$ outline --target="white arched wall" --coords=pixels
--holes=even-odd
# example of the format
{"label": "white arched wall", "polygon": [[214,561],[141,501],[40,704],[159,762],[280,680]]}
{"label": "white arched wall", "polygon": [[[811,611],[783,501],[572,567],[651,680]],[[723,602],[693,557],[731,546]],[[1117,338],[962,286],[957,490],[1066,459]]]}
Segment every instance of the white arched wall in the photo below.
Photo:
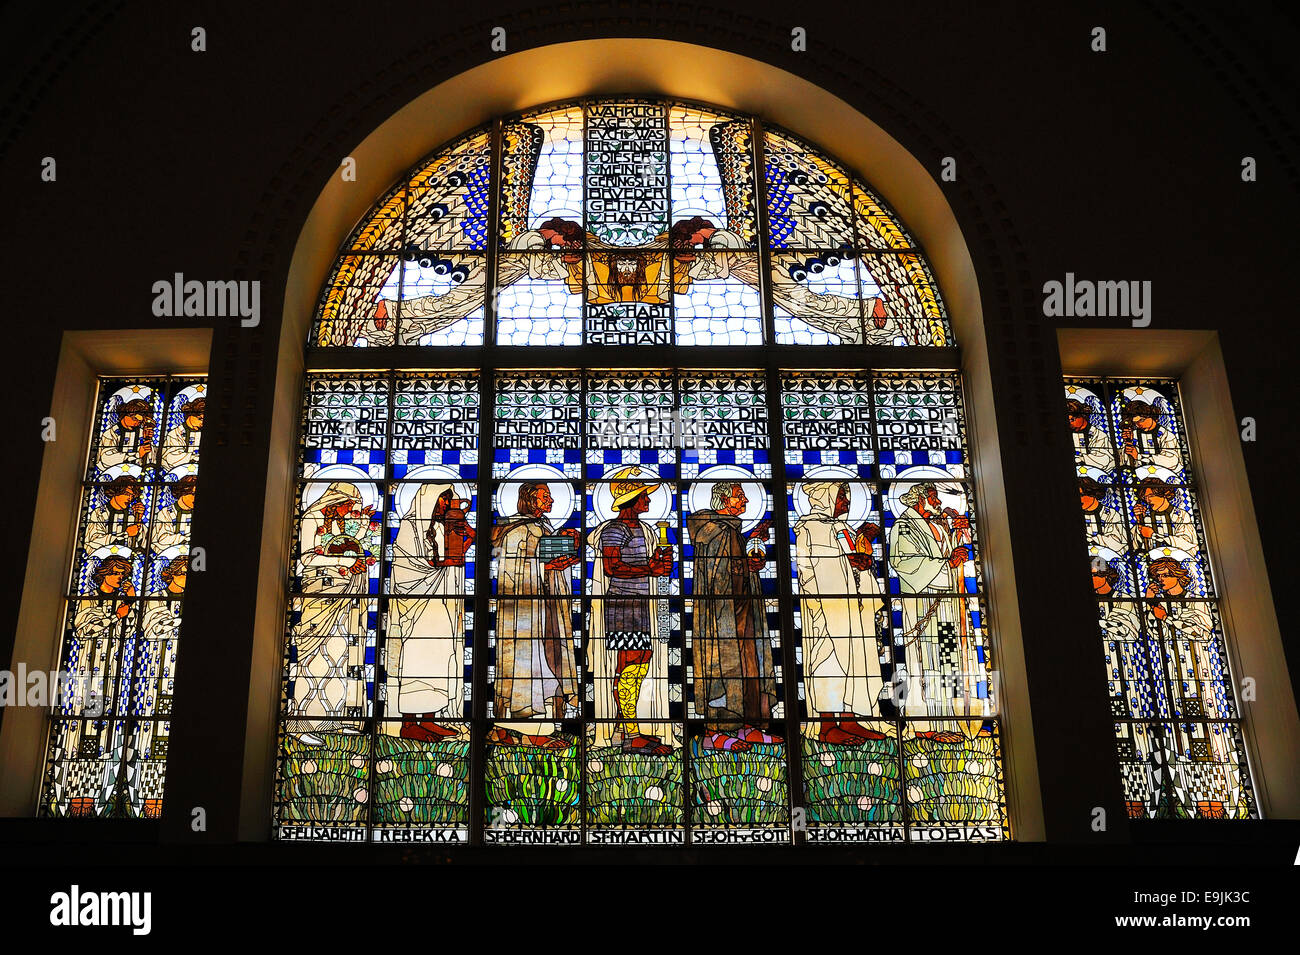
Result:
{"label": "white arched wall", "polygon": [[992,631],[1002,691],[1004,762],[1013,839],[1042,841],[1043,819],[997,435],[980,297],[972,260],[951,208],[931,174],[889,134],[841,99],[788,72],[752,59],[698,45],[652,39],[601,39],[559,44],[505,56],[448,80],[406,105],[352,149],[356,181],[333,175],[320,193],[299,235],[287,276],[272,425],[272,448],[267,480],[241,819],[241,838],[263,840],[269,834],[280,667],[296,435],[308,328],[322,286],[342,242],[369,208],[408,168],[452,138],[495,117],[545,103],[600,94],[651,94],[712,103],[784,127],[830,153],[871,184],[895,209],[926,252],[945,299],[962,359]]}

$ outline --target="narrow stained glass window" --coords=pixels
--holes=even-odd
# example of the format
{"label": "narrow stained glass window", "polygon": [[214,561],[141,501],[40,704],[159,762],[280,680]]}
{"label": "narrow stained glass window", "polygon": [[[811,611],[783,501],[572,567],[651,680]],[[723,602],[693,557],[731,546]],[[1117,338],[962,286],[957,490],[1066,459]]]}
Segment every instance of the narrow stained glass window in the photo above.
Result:
{"label": "narrow stained glass window", "polygon": [[1128,814],[1133,819],[1172,818],[1242,819],[1258,816],[1218,598],[1200,515],[1198,497],[1176,380],[1065,379],[1067,421],[1073,441],[1079,493],[1091,565],[1118,754]]}
{"label": "narrow stained glass window", "polygon": [[156,818],[162,814],[169,730],[185,589],[190,568],[190,527],[198,483],[199,448],[206,400],[202,378],[100,379],[82,494],[81,514],[69,588],[57,687],[60,698],[53,702],[39,814],[57,817]]}

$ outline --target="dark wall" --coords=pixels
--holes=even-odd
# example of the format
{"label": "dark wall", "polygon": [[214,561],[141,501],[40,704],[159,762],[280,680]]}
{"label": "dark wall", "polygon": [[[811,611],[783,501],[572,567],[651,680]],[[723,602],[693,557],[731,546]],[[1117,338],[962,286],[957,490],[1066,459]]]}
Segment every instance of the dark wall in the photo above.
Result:
{"label": "dark wall", "polygon": [[[1259,440],[1243,447],[1275,596],[1292,591],[1291,492],[1296,483],[1291,295],[1292,225],[1300,219],[1294,19],[1274,7],[1068,4],[1047,13],[1008,3],[922,5],[842,3],[765,9],[751,2],[484,2],[469,4],[153,4],[96,3],[6,10],[0,17],[5,93],[0,119],[0,174],[8,213],[6,321],[11,378],[19,382],[9,417],[9,554],[26,554],[41,459],[39,420],[47,413],[62,330],[153,327],[151,284],[172,275],[263,280],[262,325],[249,331],[232,322],[215,327],[204,465],[205,496],[194,531],[207,545],[210,570],[191,584],[187,631],[191,670],[182,669],[179,707],[201,678],[245,688],[260,505],[267,455],[270,391],[284,279],[296,236],[316,196],[348,150],[404,104],[445,79],[490,59],[490,29],[505,26],[511,51],[587,37],[650,36],[711,45],[773,63],[833,92],[884,127],[937,176],[941,156],[957,157],[958,180],[943,185],[972,251],[984,304],[1013,517],[1012,528],[1051,839],[1083,839],[1092,793],[1075,793],[1082,764],[1113,769],[1102,709],[1102,685],[1086,580],[1066,595],[1053,593],[1042,569],[1079,539],[1062,420],[1054,321],[1041,316],[1041,284],[1064,275],[1153,282],[1154,328],[1219,329],[1237,417],[1255,417]],[[176,761],[206,732],[208,804],[237,804],[243,712],[215,721],[181,709],[173,732]],[[7,574],[0,659],[8,659],[22,575]],[[1293,682],[1300,685],[1300,641],[1281,612]],[[1259,181],[1242,183],[1239,163],[1247,154],[1258,160]],[[808,52],[790,51],[791,26],[808,29]],[[1090,51],[1092,27],[1107,28],[1108,52]],[[39,181],[44,156],[57,159],[58,182]],[[189,49],[193,26],[207,29],[207,53]]]}

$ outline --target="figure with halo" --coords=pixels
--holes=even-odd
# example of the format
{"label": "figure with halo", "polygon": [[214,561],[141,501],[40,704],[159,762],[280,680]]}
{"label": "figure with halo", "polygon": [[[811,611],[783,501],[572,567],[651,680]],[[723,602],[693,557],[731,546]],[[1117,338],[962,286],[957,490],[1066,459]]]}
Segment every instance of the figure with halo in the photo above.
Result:
{"label": "figure with halo", "polygon": [[[526,481],[518,485],[517,511],[501,519],[493,529],[492,542],[498,563],[497,575],[498,591],[495,698],[496,723],[488,738],[494,743],[508,745],[528,744],[560,750],[570,745],[556,734],[558,722],[577,709],[578,681],[572,629],[570,568],[581,560],[577,553],[578,530],[571,528],[557,532],[549,517],[556,504],[550,486],[542,481]],[[569,538],[564,553],[546,557],[548,550],[557,544],[557,538]]]}
{"label": "figure with halo", "polygon": [[[671,547],[659,539],[654,528],[641,517],[651,510],[651,496],[662,485],[643,481],[641,468],[634,466],[617,470],[609,486],[613,518],[598,525],[590,535],[599,550],[593,573],[592,596],[602,598],[593,605],[591,665],[597,690],[597,719],[609,714],[617,717],[623,751],[653,755],[667,755],[672,750],[660,737],[644,733],[637,719],[644,706],[654,716],[667,717],[666,701],[659,699],[667,684],[666,648],[657,648],[655,644],[667,642],[668,632],[661,632],[661,610],[673,564]],[[650,682],[649,707],[642,700],[642,689],[653,663],[655,672]],[[597,728],[598,739],[608,731],[603,724]]]}
{"label": "figure with halo", "polygon": [[[299,562],[303,593],[310,597],[302,600],[300,618],[294,627],[295,671],[308,689],[308,693],[293,703],[300,714],[316,702],[330,717],[359,715],[363,712],[366,681],[363,675],[365,662],[366,602],[363,598],[369,593],[369,569],[377,560],[368,544],[376,541],[379,524],[373,504],[367,504],[357,484],[335,480],[307,507],[301,525],[301,552]],[[332,701],[322,687],[337,680],[342,680],[345,692]],[[336,720],[315,725],[318,730],[349,731]],[[290,731],[307,727],[294,721]]]}
{"label": "figure with halo", "polygon": [[873,546],[880,527],[867,521],[854,529],[846,519],[852,506],[854,485],[844,480],[817,480],[802,485],[808,509],[794,524],[795,556],[800,595],[805,678],[809,709],[820,717],[818,740],[835,744],[857,744],[885,736],[860,724],[856,718],[873,716],[876,690],[883,687],[876,635],[877,614],[883,609],[878,579],[873,571]]}
{"label": "figure with halo", "polygon": [[[901,696],[900,706],[908,715],[955,716],[954,704],[964,710],[972,704],[969,691],[970,670],[974,665],[965,601],[958,598],[963,591],[963,567],[970,556],[969,519],[950,507],[944,508],[934,481],[920,481],[906,488],[897,499],[903,509],[890,530],[888,542],[890,567],[898,579],[902,595],[925,594],[921,597],[903,597],[901,602],[905,661],[902,673],[895,672],[896,692]],[[956,637],[961,654],[959,687],[945,688],[943,637]],[[917,736],[945,743],[961,743],[962,735],[946,729],[917,730]]]}
{"label": "figure with halo", "polygon": [[[767,520],[760,523],[745,535],[741,517],[750,502],[743,482],[731,478],[713,482],[709,507],[689,514],[686,519],[694,551],[694,603],[694,689],[696,706],[706,713],[706,731],[701,742],[701,749],[743,752],[755,745],[783,742],[754,724],[771,719],[777,697],[759,573],[766,561]],[[733,721],[740,724],[737,729],[728,725]]]}
{"label": "figure with halo", "polygon": [[457,735],[459,731],[443,724],[463,717],[464,647],[464,603],[466,587],[466,556],[476,536],[465,515],[471,500],[455,485],[445,480],[419,485],[403,515],[394,545],[391,575],[393,592],[388,637],[399,642],[393,672],[399,676],[397,706],[402,718],[400,737],[429,743]]}

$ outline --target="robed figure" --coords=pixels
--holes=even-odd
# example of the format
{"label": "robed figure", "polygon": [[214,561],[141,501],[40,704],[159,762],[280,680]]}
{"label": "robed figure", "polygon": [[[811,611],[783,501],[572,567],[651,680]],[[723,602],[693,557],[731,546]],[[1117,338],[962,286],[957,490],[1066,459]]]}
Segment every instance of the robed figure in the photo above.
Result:
{"label": "robed figure", "polygon": [[[297,717],[353,717],[362,715],[366,704],[365,643],[369,568],[377,560],[364,543],[372,539],[379,526],[372,505],[363,505],[363,496],[355,484],[334,481],[307,508],[302,521],[299,571],[303,595],[298,620],[293,628],[292,667],[296,692],[290,711]],[[335,720],[315,724],[315,729],[337,731],[348,729]],[[312,727],[303,721],[291,721],[290,731],[304,731]]]}
{"label": "robed figure", "polygon": [[[747,500],[741,485],[722,482],[714,486],[710,507],[687,516],[687,524],[694,551],[694,593],[693,659],[695,707],[710,721],[734,721],[746,725],[739,738],[746,742],[776,742],[749,724],[770,719],[778,698],[768,639],[759,572],[766,559],[764,552],[749,552],[750,540],[762,545],[758,527],[748,538],[742,534],[741,516]],[[740,748],[727,743],[736,734],[715,732],[706,736],[706,748]]]}
{"label": "robed figure", "polygon": [[877,694],[883,685],[876,633],[877,614],[883,610],[878,579],[871,569],[871,544],[866,534],[851,528],[846,518],[852,493],[844,482],[819,481],[804,485],[810,510],[794,524],[795,556],[800,590],[804,669],[809,708],[821,718],[819,737],[823,742],[853,743],[882,738],[882,734],[861,726],[854,717],[874,715]]}
{"label": "robed figure", "polygon": [[[576,533],[559,535],[547,516],[554,503],[548,487],[544,483],[530,482],[520,485],[517,514],[502,520],[493,530],[492,540],[498,562],[498,595],[495,684],[496,743],[519,742],[514,734],[523,733],[537,742],[555,732],[555,723],[513,722],[509,720],[561,720],[578,705],[578,682],[572,632],[570,567],[576,563]],[[569,536],[574,539],[573,553],[544,560],[541,551],[542,539]]]}
{"label": "robed figure", "polygon": [[[982,701],[976,700],[970,686],[976,666],[974,640],[963,600],[957,599],[964,592],[963,567],[969,556],[969,520],[950,508],[942,508],[935,483],[924,482],[911,486],[898,499],[904,508],[889,533],[889,561],[903,595],[902,618],[905,665],[893,678],[905,715],[968,716],[970,708],[982,709]],[[916,735],[956,743],[962,737],[948,730],[927,730]],[[956,686],[945,685],[945,671],[950,663],[956,663]],[[957,646],[955,655],[944,644],[955,636]],[[911,594],[926,594],[921,597],[907,597]]]}
{"label": "robed figure", "polygon": [[463,719],[465,556],[476,534],[467,522],[465,508],[470,505],[449,482],[423,484],[415,493],[400,525],[393,551],[392,586],[395,596],[388,637],[398,643],[394,672],[399,678],[397,708],[402,715],[401,737],[428,742],[458,734],[442,722]]}

